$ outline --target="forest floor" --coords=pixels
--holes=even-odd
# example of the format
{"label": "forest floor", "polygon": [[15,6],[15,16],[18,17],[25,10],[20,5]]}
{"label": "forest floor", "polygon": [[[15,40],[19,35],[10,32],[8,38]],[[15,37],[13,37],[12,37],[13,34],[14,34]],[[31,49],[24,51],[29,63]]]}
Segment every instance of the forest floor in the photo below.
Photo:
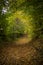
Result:
{"label": "forest floor", "polygon": [[[0,65],[43,65],[43,39],[34,39],[35,40],[29,41],[29,39],[25,37],[22,37],[17,40],[17,41],[15,41],[13,43],[11,42],[11,43],[6,42],[6,43],[5,42],[3,44],[0,44]],[[5,44],[4,44],[5,43]]]}

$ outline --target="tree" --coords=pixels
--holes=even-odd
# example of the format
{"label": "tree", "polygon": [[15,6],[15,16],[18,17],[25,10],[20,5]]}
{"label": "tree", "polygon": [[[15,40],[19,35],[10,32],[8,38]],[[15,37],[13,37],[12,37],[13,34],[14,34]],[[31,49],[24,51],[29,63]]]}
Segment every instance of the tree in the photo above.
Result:
{"label": "tree", "polygon": [[[24,33],[24,28],[25,28],[25,30],[27,30],[28,33],[28,35],[31,35],[31,37],[36,37],[36,36],[39,36],[42,35],[42,32],[43,32],[43,3],[42,0],[40,1],[40,0],[24,0],[22,1],[22,0],[0,0],[0,34],[1,35],[0,38],[3,38],[3,35],[5,35],[7,37],[8,33],[10,36],[12,33],[15,33],[16,31]],[[16,15],[15,17],[13,17],[15,15],[15,13],[17,13],[17,10],[19,14],[19,11],[23,11],[23,13],[20,16],[22,15],[22,16],[24,16],[24,17],[20,18],[19,15]],[[25,24],[27,24],[27,21],[28,21],[28,25],[27,25],[27,28],[26,25],[25,26],[23,22],[21,23],[22,20],[21,20],[23,18],[26,20],[26,23]],[[19,19],[18,20],[16,16],[18,16]],[[25,16],[24,16],[24,13],[25,13]],[[27,19],[25,19],[26,16]],[[13,20],[15,21],[13,22]],[[18,21],[20,21],[19,23]],[[11,30],[13,31],[11,32]],[[40,11],[42,11],[40,12]],[[12,17],[10,18],[10,17]],[[16,18],[16,19],[15,19]],[[28,20],[27,19],[28,19]],[[24,20],[23,20],[24,21]],[[11,22],[11,23],[10,22]],[[41,33],[40,33],[41,32]]]}
{"label": "tree", "polygon": [[6,38],[6,29],[8,22],[7,24],[6,15],[6,11],[7,13],[5,6],[6,8],[5,3],[5,1],[3,0],[4,1],[0,0],[0,41],[3,40],[7,39]]}

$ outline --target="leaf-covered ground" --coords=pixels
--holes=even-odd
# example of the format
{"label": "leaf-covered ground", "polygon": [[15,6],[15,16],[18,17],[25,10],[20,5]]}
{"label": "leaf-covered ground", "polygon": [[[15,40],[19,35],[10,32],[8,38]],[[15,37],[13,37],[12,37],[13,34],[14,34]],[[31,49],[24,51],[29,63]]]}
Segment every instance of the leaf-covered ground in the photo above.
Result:
{"label": "leaf-covered ground", "polygon": [[[12,43],[12,42],[11,43],[8,43],[8,42],[7,43],[0,44],[0,65],[43,65],[43,39],[35,39],[30,42],[28,41],[29,39],[26,39],[26,38],[21,38],[16,41]],[[22,43],[24,42],[25,44]],[[24,41],[25,41],[25,42]],[[25,43],[26,42],[26,43]]]}

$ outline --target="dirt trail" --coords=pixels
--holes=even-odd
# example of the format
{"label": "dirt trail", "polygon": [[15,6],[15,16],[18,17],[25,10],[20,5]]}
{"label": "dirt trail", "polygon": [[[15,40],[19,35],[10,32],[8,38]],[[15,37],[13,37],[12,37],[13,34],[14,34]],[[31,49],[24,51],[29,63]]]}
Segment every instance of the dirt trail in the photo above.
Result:
{"label": "dirt trail", "polygon": [[15,41],[16,43],[17,44],[21,45],[26,44],[31,41],[31,38],[26,37],[22,37]]}
{"label": "dirt trail", "polygon": [[[43,56],[40,55],[39,51],[37,51],[35,47],[33,47],[36,45],[32,46],[33,45],[29,45],[28,41],[29,43],[28,39],[24,38],[21,38],[19,39],[15,42],[11,43],[13,44],[7,45],[3,45],[1,49],[0,50],[0,65],[40,65],[41,62],[42,63],[43,61]],[[38,40],[33,43],[37,44],[35,43],[39,43],[40,45],[39,41],[40,43],[40,40]],[[42,46],[40,48],[39,45],[37,46],[36,44],[37,49],[39,47],[39,50],[40,49]],[[24,46],[23,44],[24,42]],[[27,45],[27,43],[28,43],[28,44]],[[21,44],[22,44],[22,45],[21,46]],[[38,62],[37,63],[37,61],[38,61]],[[42,65],[43,65],[43,64],[41,64]]]}

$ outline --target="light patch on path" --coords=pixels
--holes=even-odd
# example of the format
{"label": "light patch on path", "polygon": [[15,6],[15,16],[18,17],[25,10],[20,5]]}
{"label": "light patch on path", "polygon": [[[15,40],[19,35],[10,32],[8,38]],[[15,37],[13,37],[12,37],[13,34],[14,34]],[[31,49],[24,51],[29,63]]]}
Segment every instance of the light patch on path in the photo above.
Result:
{"label": "light patch on path", "polygon": [[31,38],[26,37],[23,37],[19,38],[16,42],[15,40],[16,44],[17,44],[21,45],[26,44],[31,41]]}

